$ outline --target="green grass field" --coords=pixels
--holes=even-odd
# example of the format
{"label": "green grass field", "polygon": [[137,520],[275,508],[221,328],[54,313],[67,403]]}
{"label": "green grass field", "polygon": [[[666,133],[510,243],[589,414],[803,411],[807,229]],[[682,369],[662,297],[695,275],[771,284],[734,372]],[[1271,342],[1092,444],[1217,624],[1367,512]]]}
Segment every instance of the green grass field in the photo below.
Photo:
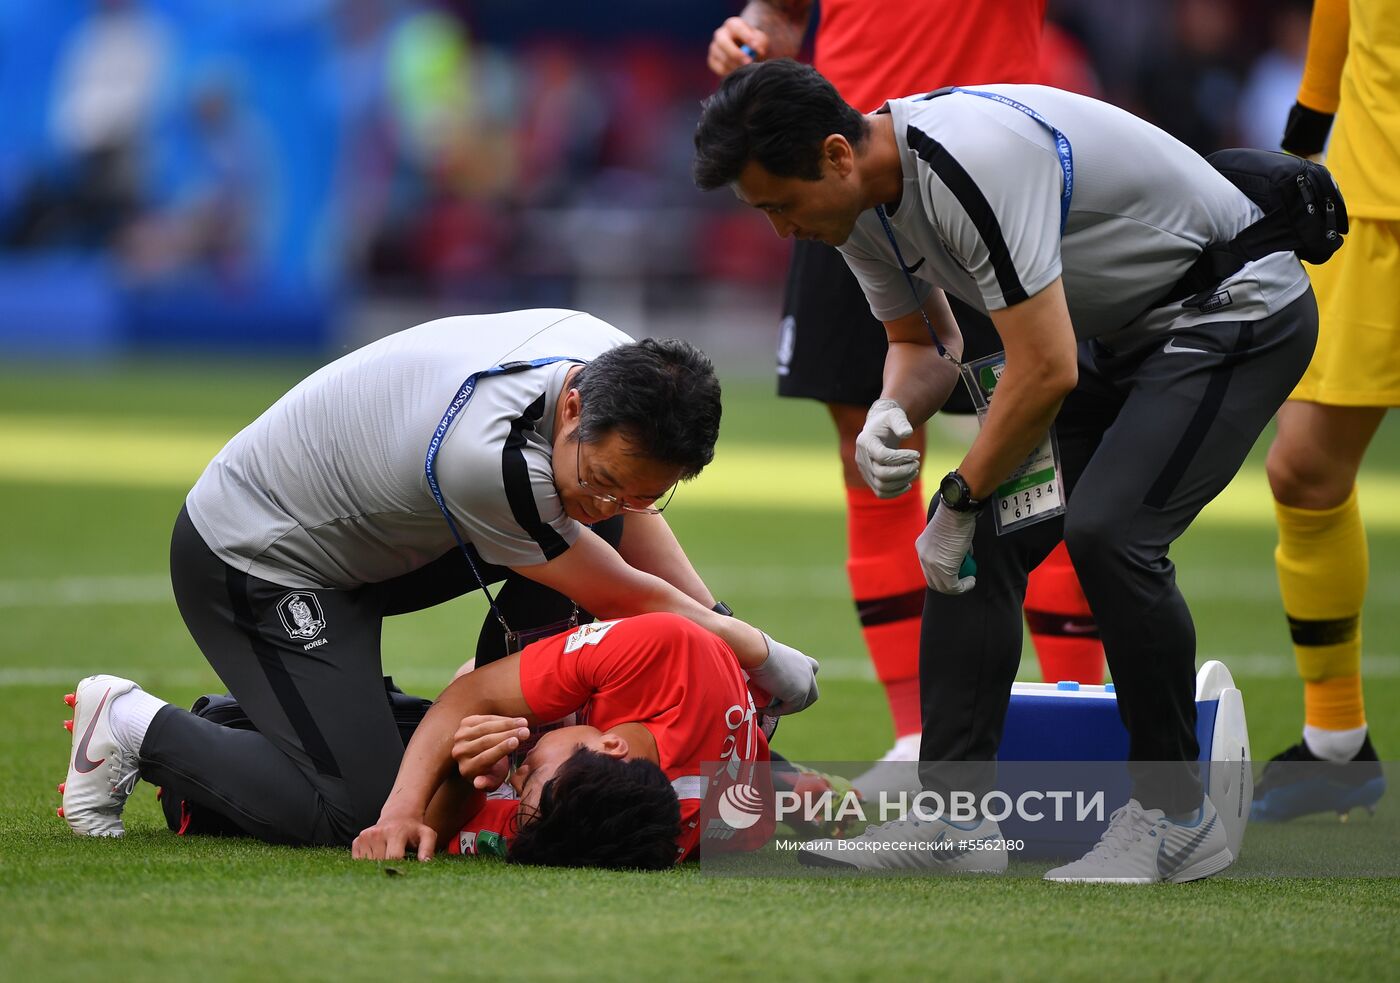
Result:
{"label": "green grass field", "polygon": [[[651,875],[520,870],[489,861],[354,864],[345,851],[274,848],[247,842],[180,840],[165,831],[149,785],[137,788],[123,841],[78,841],[54,814],[68,746],[61,695],[90,671],[115,671],[178,703],[219,687],[173,608],[165,569],[170,525],[191,482],[221,443],[302,375],[307,366],[287,364],[144,363],[115,369],[0,369],[0,717],[0,980],[140,978],[250,979],[593,978],[912,978],[1381,979],[1394,977],[1397,879],[1227,880],[1139,889],[1056,885],[1018,878],[984,880],[721,878],[686,869]],[[771,399],[767,382],[729,378],[722,443],[714,468],[679,492],[668,516],[702,574],[739,614],[823,660],[821,703],[785,723],[777,746],[798,759],[856,760],[881,754],[891,739],[883,698],[867,665],[844,582],[844,516],[829,426],[818,406]],[[1262,475],[1262,443],[1237,481],[1174,550],[1181,584],[1196,613],[1201,659],[1223,658],[1244,692],[1255,756],[1264,758],[1297,739],[1302,704],[1273,578],[1271,505]],[[1400,744],[1400,427],[1392,419],[1380,433],[1361,489],[1371,545],[1371,594],[1366,616],[1368,717],[1383,758]],[[387,624],[384,667],[408,689],[432,694],[469,652],[483,609],[470,598]],[[1305,821],[1310,835],[1372,844],[1365,815],[1345,826],[1324,817]],[[940,439],[929,455],[934,475],[956,458],[955,444]],[[1038,678],[1029,648],[1022,677]]]}

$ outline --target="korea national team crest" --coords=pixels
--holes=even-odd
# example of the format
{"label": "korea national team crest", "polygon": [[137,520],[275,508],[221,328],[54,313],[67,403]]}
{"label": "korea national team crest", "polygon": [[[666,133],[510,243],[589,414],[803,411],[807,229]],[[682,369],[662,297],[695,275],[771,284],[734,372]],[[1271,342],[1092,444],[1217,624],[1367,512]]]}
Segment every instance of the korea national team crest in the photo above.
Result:
{"label": "korea national team crest", "polygon": [[286,595],[278,604],[278,613],[285,628],[292,639],[307,640],[316,638],[326,626],[324,616],[318,600],[314,594],[309,592],[294,592]]}

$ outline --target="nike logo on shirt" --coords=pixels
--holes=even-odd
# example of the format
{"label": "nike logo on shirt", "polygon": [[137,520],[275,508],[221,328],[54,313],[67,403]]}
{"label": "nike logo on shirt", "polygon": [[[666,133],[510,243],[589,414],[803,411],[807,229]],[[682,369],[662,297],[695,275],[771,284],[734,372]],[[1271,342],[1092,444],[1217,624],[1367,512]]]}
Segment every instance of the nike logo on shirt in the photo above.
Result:
{"label": "nike logo on shirt", "polygon": [[1208,354],[1207,350],[1177,345],[1176,338],[1171,338],[1163,349],[1164,353],[1187,353]]}

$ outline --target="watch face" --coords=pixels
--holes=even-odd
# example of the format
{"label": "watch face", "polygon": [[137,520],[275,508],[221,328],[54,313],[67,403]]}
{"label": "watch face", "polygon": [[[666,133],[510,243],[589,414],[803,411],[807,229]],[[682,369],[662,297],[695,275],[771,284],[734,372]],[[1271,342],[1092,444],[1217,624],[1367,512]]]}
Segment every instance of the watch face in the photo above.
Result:
{"label": "watch face", "polygon": [[952,476],[944,477],[940,485],[940,495],[944,502],[951,507],[956,507],[964,502],[966,498],[962,483]]}

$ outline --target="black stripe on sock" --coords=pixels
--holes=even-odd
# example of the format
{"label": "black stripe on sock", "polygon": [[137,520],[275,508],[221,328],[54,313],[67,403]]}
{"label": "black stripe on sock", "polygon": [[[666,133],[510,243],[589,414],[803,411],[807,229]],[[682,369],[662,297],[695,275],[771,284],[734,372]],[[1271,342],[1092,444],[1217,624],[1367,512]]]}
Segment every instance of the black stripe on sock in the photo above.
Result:
{"label": "black stripe on sock", "polygon": [[973,179],[940,143],[911,125],[905,133],[909,145],[934,171],[940,180],[952,193],[974,224],[985,245],[1006,305],[1010,306],[1027,299],[1027,294],[1020,280],[998,221],[989,203]]}
{"label": "black stripe on sock", "polygon": [[1024,611],[1027,625],[1032,635],[1050,637],[1065,637],[1082,638],[1098,640],[1100,636],[1096,621],[1089,615],[1079,615],[1031,609]]}
{"label": "black stripe on sock", "polygon": [[922,588],[908,593],[884,597],[856,600],[856,608],[862,628],[867,628],[909,619],[918,619],[922,617],[925,592]]}
{"label": "black stripe on sock", "polygon": [[1214,370],[1201,401],[1168,460],[1144,498],[1144,506],[1161,509],[1167,503],[1214,423],[1222,405],[1232,377],[1236,356],[1249,349],[1253,341],[1253,325],[1249,321],[1239,324],[1239,334],[1233,350]]}
{"label": "black stripe on sock", "polygon": [[541,394],[520,416],[511,422],[509,434],[505,441],[502,453],[502,470],[504,489],[513,516],[518,524],[538,545],[548,562],[568,550],[568,544],[553,527],[543,521],[539,514],[526,461],[523,452],[526,432],[534,430],[543,413],[545,395]]}
{"label": "black stripe on sock", "polygon": [[1293,644],[1300,646],[1324,646],[1340,644],[1353,641],[1359,636],[1359,614],[1335,619],[1305,620],[1288,616],[1289,628]]}
{"label": "black stripe on sock", "polygon": [[342,776],[332,753],[288,671],[280,653],[261,634],[248,597],[248,575],[230,567],[226,571],[226,586],[236,625],[247,637],[274,694],[292,726],[303,748],[320,774],[338,779]]}

